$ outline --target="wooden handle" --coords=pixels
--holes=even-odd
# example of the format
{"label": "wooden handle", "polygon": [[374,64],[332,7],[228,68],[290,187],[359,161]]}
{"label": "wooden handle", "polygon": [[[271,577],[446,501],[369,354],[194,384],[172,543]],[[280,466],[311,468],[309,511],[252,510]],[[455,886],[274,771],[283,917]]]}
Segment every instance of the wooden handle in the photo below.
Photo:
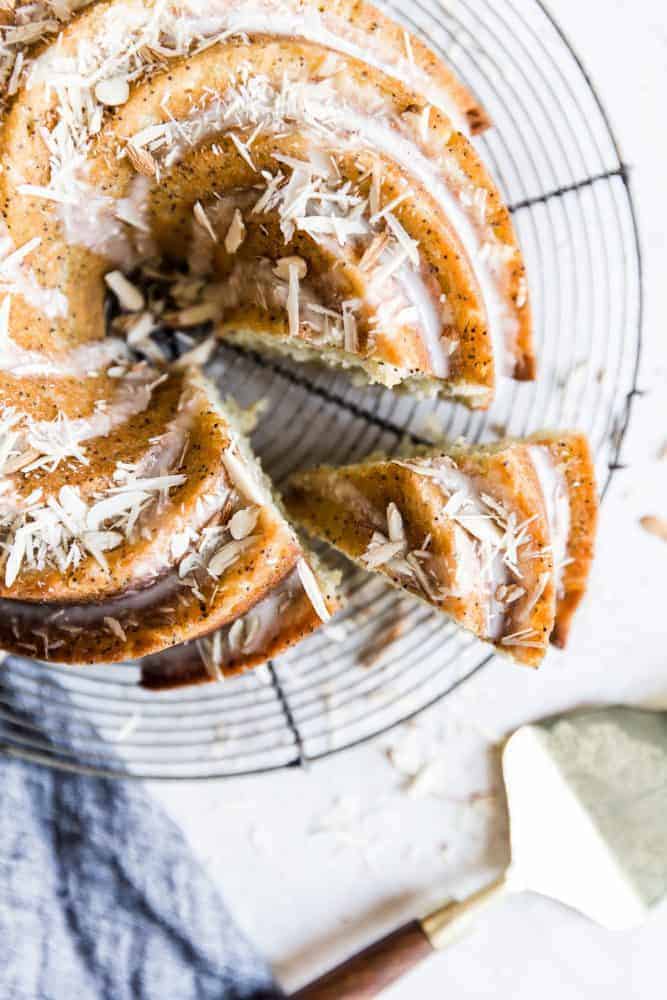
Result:
{"label": "wooden handle", "polygon": [[377,995],[433,951],[433,947],[425,934],[419,920],[408,923],[350,958],[312,983],[292,995],[291,1000],[366,1000]]}

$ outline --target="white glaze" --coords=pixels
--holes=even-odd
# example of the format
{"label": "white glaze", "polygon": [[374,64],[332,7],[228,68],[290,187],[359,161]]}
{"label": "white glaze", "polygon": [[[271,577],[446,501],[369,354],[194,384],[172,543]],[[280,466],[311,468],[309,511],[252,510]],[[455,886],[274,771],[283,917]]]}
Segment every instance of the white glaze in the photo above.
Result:
{"label": "white glaze", "polygon": [[562,589],[562,577],[567,555],[571,519],[569,497],[566,478],[555,461],[551,452],[547,446],[532,445],[529,449],[531,458],[539,481],[545,505],[550,534],[553,558],[555,583],[559,595]]}
{"label": "white glaze", "polygon": [[92,373],[99,374],[115,362],[126,358],[128,353],[126,343],[117,338],[107,338],[103,340],[82,345],[57,358],[41,352],[23,348],[8,337],[0,339],[0,370],[16,378],[48,377],[53,378],[89,377]]}
{"label": "white glaze", "polygon": [[286,37],[297,36],[358,59],[419,90],[435,105],[445,112],[457,129],[468,135],[469,129],[465,117],[446,90],[435,85],[431,77],[407,59],[390,50],[371,34],[337,17],[329,9],[322,12],[314,8],[301,12],[298,4],[285,1],[261,3],[254,0],[239,7],[235,0],[191,0],[183,9],[191,12],[190,31],[192,35],[214,36],[222,32],[276,35]]}
{"label": "white glaze", "polygon": [[429,291],[420,274],[406,265],[396,273],[396,280],[410,304],[416,308],[419,318],[419,332],[428,353],[433,374],[441,378],[447,377],[449,370],[449,354],[446,341],[442,337],[442,325],[434,297]]}
{"label": "white glaze", "polygon": [[65,239],[68,244],[87,248],[122,269],[130,270],[142,260],[154,254],[155,247],[150,235],[146,217],[150,182],[145,176],[138,175],[133,178],[127,196],[117,200],[104,195],[88,185],[79,183],[72,185],[70,199],[65,203],[56,203],[56,213],[61,222]]}

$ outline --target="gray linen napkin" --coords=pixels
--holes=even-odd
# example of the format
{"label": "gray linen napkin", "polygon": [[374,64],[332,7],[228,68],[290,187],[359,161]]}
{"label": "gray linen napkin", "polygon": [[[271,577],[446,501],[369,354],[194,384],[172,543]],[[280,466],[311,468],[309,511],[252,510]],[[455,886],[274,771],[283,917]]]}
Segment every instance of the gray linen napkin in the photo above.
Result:
{"label": "gray linen napkin", "polygon": [[[180,831],[140,784],[57,771],[4,755],[0,738],[0,997],[15,1000],[227,1000],[275,1000],[282,995],[265,964],[233,924],[220,897],[193,856]],[[39,712],[32,718],[7,673],[0,680],[0,699],[8,710],[39,727]],[[59,740],[68,740],[68,720],[66,707],[58,718]],[[44,711],[48,703],[53,719],[53,698],[44,698]],[[58,685],[59,700],[66,696]]]}

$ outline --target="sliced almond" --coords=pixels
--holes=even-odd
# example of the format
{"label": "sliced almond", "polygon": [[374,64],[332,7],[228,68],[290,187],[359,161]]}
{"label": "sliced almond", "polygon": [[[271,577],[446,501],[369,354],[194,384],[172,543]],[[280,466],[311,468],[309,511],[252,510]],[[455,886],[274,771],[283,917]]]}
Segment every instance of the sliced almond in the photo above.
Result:
{"label": "sliced almond", "polygon": [[233,539],[240,540],[245,538],[252,533],[257,523],[259,512],[259,507],[247,507],[236,511],[229,523],[229,529]]}
{"label": "sliced almond", "polygon": [[115,270],[105,274],[105,282],[109,288],[115,295],[118,300],[120,306],[127,311],[132,312],[137,312],[143,309],[145,302],[144,297],[140,289],[130,282],[121,271]]}
{"label": "sliced almond", "polygon": [[667,519],[652,515],[645,515],[640,520],[640,524],[644,530],[667,543]]}
{"label": "sliced almond", "polygon": [[326,622],[330,619],[331,615],[328,609],[318,582],[316,577],[311,568],[304,558],[299,558],[297,562],[297,570],[303,588],[317,614],[322,621]]}
{"label": "sliced almond", "polygon": [[214,243],[218,243],[219,239],[205,210],[200,201],[197,201],[194,205],[193,210],[193,214],[196,221],[208,234]]}
{"label": "sliced almond", "polygon": [[119,106],[126,103],[130,94],[130,88],[128,80],[124,77],[114,77],[109,79],[99,81],[95,87],[95,98],[101,103],[107,106]]}
{"label": "sliced almond", "polygon": [[156,177],[158,168],[157,162],[148,150],[136,146],[129,142],[126,148],[128,156],[132,165],[137,172],[148,177]]}
{"label": "sliced almond", "polygon": [[295,273],[297,278],[301,280],[306,277],[307,271],[307,264],[305,260],[298,256],[289,256],[278,259],[273,269],[273,273],[282,280],[289,281],[291,273]]}
{"label": "sliced almond", "polygon": [[242,244],[246,235],[246,229],[240,209],[236,208],[225,237],[224,244],[225,250],[230,254],[235,254]]}

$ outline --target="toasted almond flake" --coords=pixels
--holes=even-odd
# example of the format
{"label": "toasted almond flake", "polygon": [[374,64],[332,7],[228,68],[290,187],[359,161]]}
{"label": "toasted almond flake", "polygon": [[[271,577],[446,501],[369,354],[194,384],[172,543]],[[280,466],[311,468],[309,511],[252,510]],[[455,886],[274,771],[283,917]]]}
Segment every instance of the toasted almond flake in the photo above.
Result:
{"label": "toasted almond flake", "polygon": [[165,313],[162,318],[166,324],[181,327],[191,327],[200,325],[220,318],[220,307],[216,302],[212,301],[198,303],[174,313]]}
{"label": "toasted almond flake", "polygon": [[234,621],[229,630],[227,636],[229,646],[232,651],[236,652],[240,651],[243,640],[245,628],[244,622],[242,618],[240,618]]}
{"label": "toasted almond flake", "polygon": [[253,535],[240,540],[234,540],[227,543],[217,550],[209,561],[207,566],[207,570],[210,575],[215,578],[220,576],[232,565],[239,559],[242,553],[254,540]]}
{"label": "toasted almond flake", "polygon": [[386,564],[405,552],[405,545],[403,541],[372,543],[361,557],[362,560],[368,568],[375,568]]}
{"label": "toasted almond flake", "polygon": [[390,238],[389,234],[386,230],[374,236],[371,242],[366,249],[359,262],[359,268],[363,271],[370,271],[377,262],[389,243]]}
{"label": "toasted almond flake", "polygon": [[26,532],[20,529],[15,533],[14,542],[5,566],[5,586],[8,588],[13,585],[21,569],[26,549],[27,536]]}
{"label": "toasted almond flake", "polygon": [[382,184],[382,165],[379,160],[375,160],[373,164],[370,190],[369,195],[369,205],[372,216],[377,214],[380,208],[380,204]]}
{"label": "toasted almond flake", "polygon": [[156,177],[158,170],[158,165],[156,160],[148,150],[135,146],[131,141],[126,147],[129,160],[136,172],[147,177]]}
{"label": "toasted almond flake", "polygon": [[246,229],[240,209],[236,208],[233,215],[232,220],[227,231],[224,242],[224,246],[227,253],[232,254],[236,253],[239,248],[242,244],[246,235]]}
{"label": "toasted almond flake", "polygon": [[0,273],[5,273],[10,272],[26,258],[31,253],[41,245],[41,237],[33,237],[0,261]]}
{"label": "toasted almond flake", "polygon": [[426,596],[433,602],[438,602],[442,599],[442,595],[436,583],[429,576],[414,553],[407,553],[406,560],[418,584]]}
{"label": "toasted almond flake", "polygon": [[177,371],[184,370],[190,367],[202,367],[207,363],[212,355],[216,345],[216,340],[215,336],[210,336],[184,353],[172,364],[171,369]]}
{"label": "toasted almond flake", "polygon": [[515,584],[507,585],[504,584],[497,587],[495,596],[498,601],[506,605],[509,605],[514,603],[522,597],[526,592],[524,588]]}
{"label": "toasted almond flake", "polygon": [[115,270],[105,274],[105,282],[107,286],[115,295],[121,307],[129,312],[137,312],[143,309],[145,304],[145,300],[141,291],[131,282],[126,277],[120,270]]}
{"label": "toasted almond flake", "polygon": [[141,504],[149,498],[149,494],[142,491],[130,491],[130,492],[114,495],[96,503],[89,510],[86,518],[87,528],[91,531],[96,531],[102,523]]}
{"label": "toasted almond flake", "polygon": [[509,647],[532,648],[540,650],[544,649],[544,644],[538,641],[506,638],[501,640],[501,645]]}
{"label": "toasted almond flake", "polygon": [[388,504],[386,513],[388,528],[388,532],[390,541],[404,543],[406,539],[402,515],[396,505],[393,501]]}
{"label": "toasted almond flake", "polygon": [[135,346],[145,341],[156,326],[155,319],[150,311],[143,311],[130,325],[126,335],[127,343],[131,346]]}
{"label": "toasted almond flake", "polygon": [[299,267],[296,263],[290,262],[289,267],[289,279],[287,303],[287,309],[289,330],[290,336],[295,337],[299,336],[300,328],[299,291]]}
{"label": "toasted almond flake", "polygon": [[640,520],[640,524],[643,529],[663,541],[667,542],[667,519],[652,515],[645,515]]}
{"label": "toasted almond flake", "polygon": [[525,603],[517,617],[517,622],[520,622],[528,618],[544,593],[548,583],[552,578],[552,572],[545,572],[540,575],[532,592],[526,599]]}
{"label": "toasted almond flake", "polygon": [[130,88],[128,80],[123,77],[113,77],[109,79],[100,81],[96,84],[94,93],[97,100],[102,104],[109,106],[119,106],[125,104],[129,98]]}
{"label": "toasted almond flake", "polygon": [[81,538],[86,547],[92,547],[99,552],[110,551],[116,548],[122,544],[124,537],[120,532],[114,531],[87,531],[82,534]]}
{"label": "toasted almond flake", "polygon": [[244,539],[254,531],[260,512],[259,508],[255,507],[248,507],[236,511],[229,523],[229,530],[233,539],[238,540]]}
{"label": "toasted almond flake", "polygon": [[412,191],[408,189],[397,196],[386,205],[372,214],[369,220],[370,224],[374,225],[383,218],[386,217],[405,200],[413,195]]}
{"label": "toasted almond flake", "polygon": [[131,490],[154,491],[167,491],[182,485],[186,482],[187,478],[185,474],[166,474],[161,476],[147,477],[137,477],[133,475],[128,478],[119,474],[117,469],[114,477],[115,481],[127,480],[122,485],[116,486],[109,489],[110,494],[124,493],[130,488]]}
{"label": "toasted almond flake", "polygon": [[344,350],[352,353],[356,353],[358,349],[357,325],[353,310],[356,306],[357,300],[343,302],[342,314],[344,338]]}
{"label": "toasted almond flake", "polygon": [[248,144],[244,143],[233,131],[228,134],[241,158],[245,161],[254,172],[258,172],[250,154]]}
{"label": "toasted almond flake", "polygon": [[224,681],[224,675],[221,668],[222,660],[222,634],[219,629],[211,636],[197,641],[197,649],[203,664],[208,674],[213,680]]}
{"label": "toasted almond flake", "polygon": [[189,553],[183,558],[179,564],[178,571],[179,579],[183,579],[201,566],[201,558],[198,553]]}
{"label": "toasted almond flake", "polygon": [[126,634],[119,621],[115,617],[105,616],[103,620],[105,624],[111,633],[122,641],[125,642],[127,638]]}
{"label": "toasted almond flake", "polygon": [[403,33],[404,37],[404,42],[406,51],[407,59],[411,67],[414,69],[415,64],[414,57],[410,35],[406,29]]}
{"label": "toasted almond flake", "polygon": [[180,561],[187,551],[191,541],[191,531],[187,529],[172,536],[170,545],[171,555],[175,561]]}
{"label": "toasted almond flake", "polygon": [[288,281],[293,271],[299,280],[305,279],[307,272],[307,264],[305,260],[298,256],[289,256],[278,259],[273,269],[273,273],[282,280]]}
{"label": "toasted almond flake", "polygon": [[508,635],[503,636],[500,642],[501,646],[528,646],[529,648],[542,649],[544,642],[538,642],[539,634],[534,628],[524,628],[516,632],[512,632]]}
{"label": "toasted almond flake", "polygon": [[305,559],[301,556],[297,561],[297,571],[303,588],[319,618],[324,622],[329,621],[331,617],[315,574]]}
{"label": "toasted almond flake", "polygon": [[227,448],[222,457],[223,463],[232,483],[241,495],[259,506],[263,506],[267,500],[252,471],[231,448]]}
{"label": "toasted almond flake", "polygon": [[199,200],[194,204],[193,211],[194,217],[199,226],[205,230],[214,243],[218,243],[219,239],[203,206]]}
{"label": "toasted almond flake", "polygon": [[248,652],[252,647],[260,631],[261,625],[261,621],[258,615],[252,613],[246,620],[246,626],[245,637],[243,643],[243,651]]}
{"label": "toasted almond flake", "polygon": [[418,249],[418,242],[410,237],[404,228],[392,214],[387,214],[386,221],[392,233],[410,261],[415,267],[418,266],[420,261]]}
{"label": "toasted almond flake", "polygon": [[429,136],[430,122],[430,117],[432,110],[432,106],[428,103],[423,109],[420,116],[419,126],[422,142],[426,142]]}

